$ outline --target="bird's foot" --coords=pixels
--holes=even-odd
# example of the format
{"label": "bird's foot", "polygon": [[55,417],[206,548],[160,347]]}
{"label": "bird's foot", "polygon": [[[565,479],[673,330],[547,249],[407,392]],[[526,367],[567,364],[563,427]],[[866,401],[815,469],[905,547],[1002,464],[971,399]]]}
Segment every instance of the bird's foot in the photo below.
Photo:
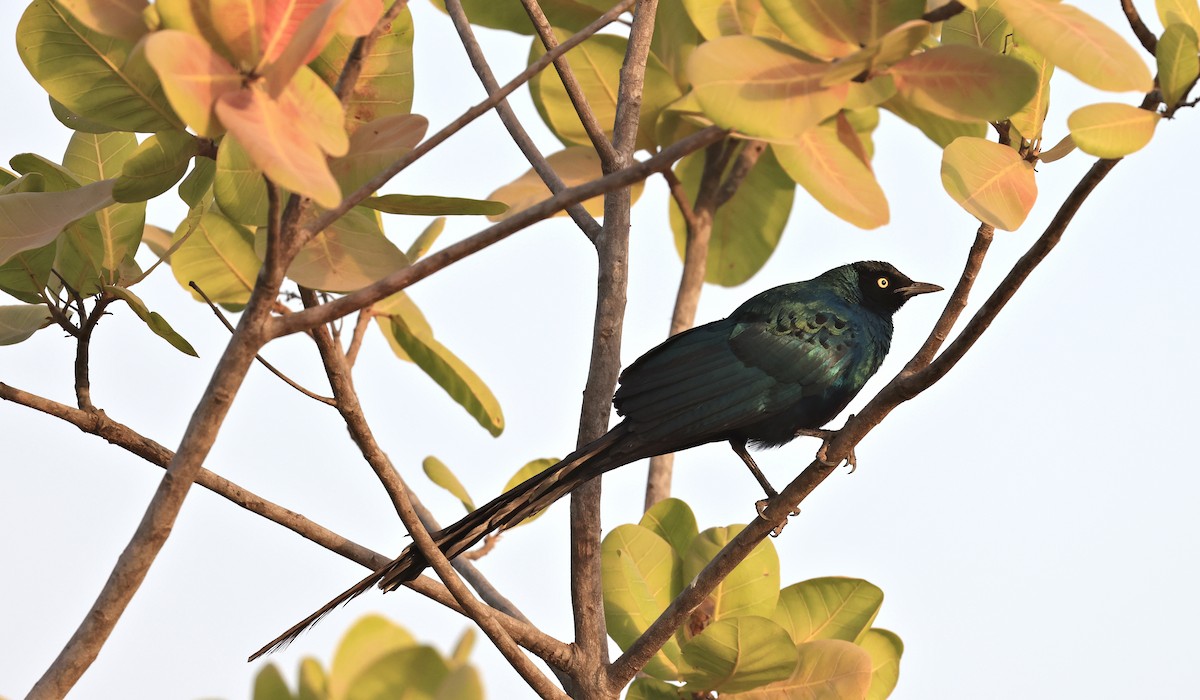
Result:
{"label": "bird's foot", "polygon": [[[774,497],[758,500],[755,505],[760,518],[767,519],[765,513]],[[778,537],[783,530],[788,521],[784,520],[777,525],[770,533],[771,537]],[[788,517],[799,515],[801,511],[797,508],[793,508],[788,515]]]}
{"label": "bird's foot", "polygon": [[822,444],[816,455],[818,461],[822,464],[829,467],[837,467],[843,462],[850,466],[850,474],[857,470],[857,460],[853,446],[842,462],[834,462],[828,459],[827,453],[829,447],[839,431],[823,429],[811,429],[801,428],[796,430],[795,436],[801,436],[816,437],[822,439]]}

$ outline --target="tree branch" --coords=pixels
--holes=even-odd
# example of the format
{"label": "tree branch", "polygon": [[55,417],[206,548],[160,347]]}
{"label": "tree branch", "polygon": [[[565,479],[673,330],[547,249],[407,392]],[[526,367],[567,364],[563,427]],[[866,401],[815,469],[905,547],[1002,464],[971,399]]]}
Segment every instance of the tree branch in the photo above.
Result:
{"label": "tree branch", "polygon": [[1153,56],[1156,55],[1157,45],[1157,38],[1153,32],[1145,25],[1132,1],[1133,0],[1121,0],[1120,4],[1130,26],[1132,30],[1148,53]]}
{"label": "tree branch", "polygon": [[[553,194],[557,194],[566,189],[566,185],[546,160],[517,118],[507,100],[500,100],[494,108],[517,147],[521,150],[532,167]],[[489,96],[497,92],[499,87],[472,29],[459,0],[446,0],[446,8],[457,30],[470,61]],[[599,235],[600,225],[579,203],[567,207],[567,212],[588,238],[593,240]],[[634,0],[624,0],[624,5],[631,5]]]}
{"label": "tree branch", "polygon": [[351,95],[360,75],[365,61],[372,51],[377,40],[385,31],[389,31],[391,24],[403,9],[407,6],[408,0],[395,0],[369,33],[357,39],[352,46],[337,82],[334,91],[344,106]]}

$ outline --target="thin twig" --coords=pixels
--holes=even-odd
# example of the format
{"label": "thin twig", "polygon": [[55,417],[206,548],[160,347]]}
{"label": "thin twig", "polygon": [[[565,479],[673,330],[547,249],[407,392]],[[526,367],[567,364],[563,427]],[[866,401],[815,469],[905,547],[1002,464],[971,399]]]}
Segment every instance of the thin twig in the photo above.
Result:
{"label": "thin twig", "polygon": [[275,318],[271,323],[270,334],[273,338],[306,330],[357,311],[390,295],[541,220],[548,218],[567,206],[625,186],[668,168],[679,158],[723,138],[726,132],[718,127],[708,127],[683,139],[650,158],[596,180],[566,190],[439,251],[368,286],[312,309],[307,309],[283,318]]}
{"label": "thin twig", "polygon": [[352,95],[366,59],[370,54],[379,37],[385,32],[390,30],[390,25],[407,5],[408,0],[395,0],[392,5],[384,14],[368,34],[357,39],[353,44],[341,71],[334,91],[344,106]]}
{"label": "thin twig", "polygon": [[83,299],[76,294],[75,298],[80,315],[79,332],[76,336],[76,355],[74,364],[75,390],[79,409],[94,411],[95,407],[91,399],[90,384],[90,341],[100,318],[104,315],[106,306],[115,299],[106,294],[96,298],[90,313],[86,314]]}
{"label": "thin twig", "polygon": [[1153,32],[1148,28],[1142,20],[1139,13],[1134,5],[1132,0],[1121,0],[1120,4],[1130,26],[1132,30],[1148,53],[1153,56],[1156,55],[1157,45],[1157,38]]}
{"label": "thin twig", "polygon": [[346,356],[347,364],[352,368],[355,363],[363,342],[371,320],[373,316],[369,306],[360,311],[357,316],[354,331],[349,345],[346,351]]}
{"label": "thin twig", "polygon": [[[555,60],[553,64],[584,130],[603,164],[607,165],[609,171],[616,169],[617,152],[600,124],[583,90],[570,67],[565,54]],[[542,10],[537,0],[520,0],[524,7],[546,51],[552,50],[559,44],[554,31]],[[634,4],[634,0],[627,0],[621,4],[627,9]]]}
{"label": "thin twig", "polygon": [[[336,406],[334,399],[319,395],[307,389],[284,374],[259,354],[256,354],[255,359],[273,374],[290,386],[306,396],[312,399],[330,406]],[[235,330],[233,325],[227,320],[216,305],[206,294],[195,281],[189,281],[189,286],[200,295],[225,328],[232,334]]]}
{"label": "thin twig", "polygon": [[[566,189],[566,185],[550,165],[524,128],[506,100],[500,100],[494,108],[513,141],[525,156],[533,169],[541,178],[553,195]],[[459,0],[447,0],[446,8],[458,32],[469,59],[489,96],[499,91],[499,86],[476,38]],[[579,203],[567,208],[567,212],[588,238],[593,240],[599,235],[600,225]],[[634,0],[625,0],[625,4],[631,5]]]}

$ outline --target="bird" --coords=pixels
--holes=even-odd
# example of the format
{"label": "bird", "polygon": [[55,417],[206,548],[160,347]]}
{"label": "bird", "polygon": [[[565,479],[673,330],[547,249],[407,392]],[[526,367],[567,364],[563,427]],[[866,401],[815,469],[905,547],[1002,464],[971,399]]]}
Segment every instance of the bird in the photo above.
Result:
{"label": "bird", "polygon": [[[727,441],[770,497],[777,495],[746,449],[778,447],[802,435],[831,436],[820,428],[842,412],[879,368],[890,348],[894,313],[914,296],[943,290],[939,285],[914,281],[887,262],[862,261],[837,267],[809,280],[786,284],[759,293],[736,308],[728,317],[676,334],[638,358],[622,371],[612,403],[623,420],[602,436],[431,536],[449,559],[457,557],[490,534],[517,525],[586,482],[610,470],[651,456],[684,450],[703,444]],[[398,556],[251,655],[249,661],[287,645],[326,614],[375,586],[387,593],[416,578],[429,564],[411,544]]]}

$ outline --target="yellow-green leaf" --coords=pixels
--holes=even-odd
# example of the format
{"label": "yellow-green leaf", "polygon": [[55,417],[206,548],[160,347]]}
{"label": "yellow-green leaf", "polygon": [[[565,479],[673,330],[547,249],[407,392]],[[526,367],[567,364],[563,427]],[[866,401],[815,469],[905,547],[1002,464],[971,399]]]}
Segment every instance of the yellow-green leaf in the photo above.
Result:
{"label": "yellow-green leaf", "polygon": [[770,39],[736,36],[710,40],[698,47],[689,60],[688,70],[696,96],[705,114],[717,124],[760,139],[777,142],[793,140],[798,135],[836,113],[845,103],[849,87],[844,83],[826,87],[821,83],[831,68],[826,64],[814,62],[792,47]]}
{"label": "yellow-green leaf", "polygon": [[865,580],[841,577],[822,577],[793,584],[780,591],[777,607],[771,617],[785,628],[794,642],[798,643],[821,639],[838,639],[854,643],[865,635],[877,615],[883,600],[883,591]]}
{"label": "yellow-green leaf", "polygon": [[[69,236],[80,236],[81,250],[86,250],[98,269],[115,272],[125,256],[136,251],[145,222],[145,202],[115,204],[97,211],[93,217],[89,217],[69,227],[67,232]],[[114,198],[120,175],[128,161],[137,152],[137,141],[131,133],[117,132],[102,134],[89,134],[76,132],[71,138],[63,158],[64,166],[77,176],[81,184],[116,178],[114,185]],[[115,281],[115,277],[108,275],[109,281]]]}
{"label": "yellow-green leaf", "polygon": [[[302,286],[323,291],[338,292],[349,292],[368,285],[408,265],[409,261],[402,251],[384,236],[374,214],[362,208],[355,208],[317,235],[299,251],[288,268],[287,276]],[[261,235],[255,237],[259,250],[265,253],[265,230],[260,229]]]}
{"label": "yellow-green leaf", "polygon": [[[358,80],[346,101],[346,122],[348,131],[353,132],[359,125],[383,117],[408,113],[411,108],[413,93],[413,25],[410,11],[407,6],[402,9],[386,31],[378,37],[370,52],[363,61]],[[337,34],[309,66],[328,84],[335,85],[356,39],[344,34]]]}
{"label": "yellow-green leaf", "polygon": [[962,121],[948,119],[917,107],[897,94],[881,104],[881,105],[918,129],[938,145],[943,148],[961,136],[983,137],[987,132],[987,124],[984,120]]}
{"label": "yellow-green leaf", "polygon": [[[488,195],[488,199],[501,202],[509,206],[506,212],[488,215],[489,220],[496,221],[505,219],[550,197],[551,193],[538,174],[531,168],[514,181],[501,187]],[[599,158],[591,146],[575,146],[547,156],[547,161],[568,188],[600,178],[602,174]],[[582,202],[583,208],[594,216],[601,216],[603,212],[603,196],[597,196]],[[632,201],[637,202],[644,187],[643,181],[633,185],[631,189]],[[566,211],[560,211],[554,216],[566,216]]]}
{"label": "yellow-green leaf", "polygon": [[73,113],[117,130],[151,132],[180,128],[183,124],[171,109],[158,78],[148,62],[144,51],[133,43],[96,32],[86,27],[51,0],[33,0],[22,16],[16,31],[18,53],[32,76],[51,96]]}
{"label": "yellow-green leaf", "polygon": [[1168,109],[1175,107],[1185,96],[1195,82],[1200,71],[1200,64],[1197,31],[1188,25],[1176,23],[1167,26],[1157,45],[1156,59],[1159,73],[1159,81],[1163,96],[1163,101]]}
{"label": "yellow-green leaf", "polygon": [[423,460],[422,465],[423,470],[429,479],[449,492],[461,502],[468,512],[475,510],[476,506],[463,485],[450,469],[440,460],[433,456],[428,456]]}
{"label": "yellow-green leaf", "polygon": [[790,677],[796,669],[798,660],[797,649],[784,630],[770,619],[752,615],[719,620],[682,646],[681,652],[685,665],[682,675],[690,692],[718,691],[722,697],[731,697]]}
{"label": "yellow-green leaf", "polygon": [[822,58],[837,58],[854,52],[860,48],[855,18],[846,3],[818,0],[762,0],[763,7],[774,21],[795,45],[808,54]]}
{"label": "yellow-green leaf", "polygon": [[706,40],[722,36],[749,35],[755,34],[755,29],[765,12],[759,0],[683,0],[682,4],[693,25]]}
{"label": "yellow-green leaf", "polygon": [[995,121],[1007,118],[1026,104],[1035,93],[1038,85],[1038,75],[1028,64],[1013,58],[997,54],[989,50],[965,45],[938,46],[893,64],[890,70],[899,94],[916,107],[952,120],[965,121],[976,119]]}
{"label": "yellow-green leaf", "polygon": [[131,291],[125,288],[113,285],[104,285],[103,289],[109,294],[125,301],[138,317],[157,335],[165,340],[178,350],[188,355],[198,357],[197,353],[191,344],[174,330],[166,320],[157,313],[149,310],[141,299]]}
{"label": "yellow-green leaf", "polygon": [[60,123],[75,131],[80,131],[88,133],[105,133],[117,130],[94,120],[85,118],[73,112],[52,97],[49,97],[51,112]]}
{"label": "yellow-green leaf", "polygon": [[273,664],[267,664],[258,673],[255,678],[253,692],[253,700],[293,700],[290,691],[278,668]]}
{"label": "yellow-green leaf", "polygon": [[329,698],[346,698],[348,690],[352,683],[379,660],[397,651],[413,648],[417,645],[415,638],[404,628],[379,615],[367,615],[356,622],[342,637],[335,651],[334,658],[330,666],[329,683]]}
{"label": "yellow-green leaf", "polygon": [[696,519],[690,508],[684,501],[674,498],[665,498],[647,509],[638,524],[660,536],[670,544],[673,550],[681,556],[687,551],[695,537],[699,534]]}
{"label": "yellow-green leaf", "polygon": [[106,180],[63,192],[17,192],[0,196],[0,263],[6,262],[15,255],[23,251],[41,247],[54,240],[67,225],[113,203],[112,196],[113,180]]}
{"label": "yellow-green leaf", "polygon": [[721,695],[726,700],[780,700],[784,699],[829,700],[858,700],[866,697],[872,680],[871,658],[863,649],[851,643],[838,640],[818,640],[796,645],[795,650],[798,656],[798,662],[792,674],[787,678],[744,693]]}
{"label": "yellow-green leaf", "polygon": [[125,163],[114,187],[114,198],[119,202],[134,202],[145,201],[165,192],[181,179],[187,170],[190,159],[197,153],[198,145],[195,138],[183,131],[168,131],[152,135],[140,144]]}
{"label": "yellow-green leaf", "polygon": [[145,51],[150,63],[156,70],[172,106],[193,130],[201,136],[216,137],[225,130],[216,118],[215,105],[222,95],[236,93],[242,89],[242,76],[220,55],[200,37],[178,30],[163,30],[154,33],[145,40]]}
{"label": "yellow-green leaf", "polygon": [[19,253],[0,266],[0,290],[5,292],[23,302],[30,304],[42,303],[41,293],[48,285],[56,251],[54,242],[44,246]]}
{"label": "yellow-green leaf", "polygon": [[61,5],[85,26],[97,32],[135,43],[148,30],[142,15],[148,4],[146,0],[57,0]]}
{"label": "yellow-green leaf", "polygon": [[1074,6],[1049,0],[997,0],[997,5],[1019,35],[1056,65],[1086,83],[1102,90],[1148,92],[1153,86],[1153,80],[1140,54],[1111,28]]}
{"label": "yellow-green leaf", "polygon": [[236,222],[252,226],[267,226],[269,204],[266,184],[261,170],[256,167],[253,161],[234,134],[228,134],[222,139],[218,151],[212,183],[212,189],[217,203],[223,213]]}
{"label": "yellow-green leaf", "polygon": [[349,146],[347,154],[330,162],[330,169],[343,192],[350,194],[379,174],[418,144],[423,137],[428,126],[428,121],[424,116],[409,114],[400,114],[381,118],[360,126],[349,139]]}
{"label": "yellow-green leaf", "polygon": [[46,307],[41,305],[23,305],[0,305],[0,346],[17,344],[27,339],[35,332],[50,325],[51,318]]}
{"label": "yellow-green leaf", "polygon": [[1010,123],[1019,133],[1022,138],[1029,141],[1040,140],[1044,123],[1050,102],[1050,81],[1055,67],[1038,51],[1022,41],[1018,41],[1015,46],[1010,48],[1008,54],[1030,65],[1038,74],[1038,86],[1033,97],[1019,110],[1009,118]]}
{"label": "yellow-green leaf", "polygon": [[187,236],[171,256],[171,268],[176,280],[200,302],[201,297],[189,287],[189,282],[195,281],[214,303],[241,305],[249,300],[261,262],[254,250],[253,237],[248,231],[214,211],[203,215],[189,236],[189,221],[182,222],[175,232],[173,244]]}
{"label": "yellow-green leaf", "polygon": [[1195,0],[1155,0],[1157,14],[1163,26],[1168,27],[1172,24],[1181,23],[1190,26],[1196,33],[1200,35],[1200,4]]}
{"label": "yellow-green leaf", "polygon": [[1077,147],[1088,154],[1102,158],[1120,158],[1138,151],[1148,143],[1153,135],[1160,116],[1155,112],[1120,103],[1100,103],[1080,108],[1071,114],[1067,121],[1071,136]]}
{"label": "yellow-green leaf", "polygon": [[1000,229],[1012,231],[1020,227],[1034,204],[1037,194],[1033,166],[1022,159],[1014,149],[981,138],[960,137],[945,148],[941,169],[941,177],[944,188],[957,203],[979,220]]}
{"label": "yellow-green leaf", "polygon": [[[703,606],[712,621],[749,615],[770,616],[775,611],[779,590],[780,576],[778,555],[772,543],[764,540],[710,593]],[[741,525],[727,526],[710,528],[698,534],[693,540],[683,558],[683,580],[692,580],[729,541],[745,528]]]}
{"label": "yellow-green leaf", "polygon": [[[724,286],[735,286],[748,280],[761,268],[777,247],[787,221],[795,194],[794,182],[780,166],[771,151],[767,150],[761,156],[732,197],[718,209],[713,221],[706,266],[705,281]],[[695,200],[703,173],[705,153],[701,152],[684,157],[674,170],[691,202]],[[686,226],[676,204],[671,200],[669,214],[677,251],[682,259],[686,243]]]}
{"label": "yellow-green leaf", "polygon": [[497,216],[506,212],[509,208],[505,202],[454,197],[447,197],[426,195],[389,194],[365,199],[362,205],[387,214],[427,216],[464,215],[478,215]]}
{"label": "yellow-green leaf", "polygon": [[[539,474],[560,461],[554,458],[539,458],[531,461],[522,466],[518,471],[513,474],[502,489],[502,492],[506,492],[518,485]],[[541,513],[533,515],[525,521],[525,523],[537,517]]]}
{"label": "yellow-green leaf", "polygon": [[1004,53],[1010,44],[1012,31],[1011,26],[997,7],[997,0],[983,0],[977,10],[966,10],[955,15],[942,24],[941,42],[946,45],[965,45],[986,48],[998,53]]}
{"label": "yellow-green leaf", "polygon": [[[672,599],[682,588],[680,557],[666,540],[647,528],[631,523],[614,528],[603,540],[601,551],[604,609],[609,634],[622,650],[628,649],[666,608]],[[646,665],[645,672],[658,678],[670,680],[677,678],[680,670],[680,652],[677,640],[672,637]]]}
{"label": "yellow-green leaf", "polygon": [[865,700],[886,700],[898,683],[900,659],[903,653],[903,643],[897,635],[887,630],[879,628],[871,628],[860,642],[860,646],[868,653],[871,659],[872,672],[870,688]]}
{"label": "yellow-green leaf", "polygon": [[793,144],[776,144],[772,146],[779,163],[792,179],[802,186],[823,206],[833,214],[861,228],[872,229],[887,223],[890,217],[887,200],[870,167],[839,138],[837,126],[831,123],[807,131]]}
{"label": "yellow-green leaf", "polygon": [[445,226],[446,221],[445,217],[438,217],[431,222],[413,242],[405,253],[410,262],[415,262],[424,256],[436,241],[443,231]]}

